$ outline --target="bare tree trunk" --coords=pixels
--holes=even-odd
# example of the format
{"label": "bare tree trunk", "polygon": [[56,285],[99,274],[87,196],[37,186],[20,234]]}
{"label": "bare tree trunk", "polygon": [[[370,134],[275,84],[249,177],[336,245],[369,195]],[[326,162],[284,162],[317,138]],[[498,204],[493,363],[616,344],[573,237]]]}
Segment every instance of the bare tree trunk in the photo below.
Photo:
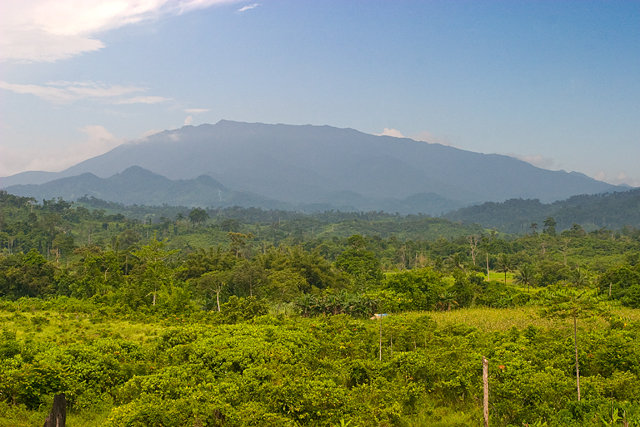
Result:
{"label": "bare tree trunk", "polygon": [[487,277],[487,281],[489,281],[490,270],[489,269],[489,254],[487,251],[486,256],[486,263]]}
{"label": "bare tree trunk", "polygon": [[483,361],[483,407],[484,427],[489,427],[489,396],[488,373],[488,366],[489,362],[483,355],[482,363]]}
{"label": "bare tree trunk", "polygon": [[468,237],[468,242],[469,240],[471,254],[473,265],[476,266],[476,253],[477,249],[478,239],[476,236],[473,235]]}
{"label": "bare tree trunk", "polygon": [[216,293],[217,311],[219,312],[221,311],[220,302],[220,297],[219,299],[220,291],[222,290],[218,289],[216,292]]}
{"label": "bare tree trunk", "polygon": [[578,401],[582,400],[581,399],[580,384],[579,361],[578,356],[577,333],[577,315],[574,313],[573,319],[574,323],[574,339],[575,355],[576,377],[577,391]]}

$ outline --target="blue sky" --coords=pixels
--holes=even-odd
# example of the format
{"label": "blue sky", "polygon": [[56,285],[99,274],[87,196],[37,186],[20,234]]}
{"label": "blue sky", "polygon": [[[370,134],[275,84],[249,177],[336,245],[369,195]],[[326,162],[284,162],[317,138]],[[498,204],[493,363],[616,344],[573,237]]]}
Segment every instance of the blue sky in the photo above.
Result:
{"label": "blue sky", "polygon": [[258,1],[174,0],[102,1],[94,0],[0,0],[0,176],[31,170],[60,170],[119,144],[161,130],[228,119],[251,122],[328,125],[353,128],[369,133],[384,133],[451,145],[472,151],[512,155],[549,169],[575,170],[610,182],[640,185],[640,1],[534,1],[270,0]]}

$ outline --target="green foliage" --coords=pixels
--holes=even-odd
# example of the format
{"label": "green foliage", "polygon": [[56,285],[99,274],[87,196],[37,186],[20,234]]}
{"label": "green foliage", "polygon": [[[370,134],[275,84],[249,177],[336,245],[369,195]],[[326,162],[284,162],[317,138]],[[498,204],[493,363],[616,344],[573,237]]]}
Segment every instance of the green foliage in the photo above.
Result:
{"label": "green foliage", "polygon": [[268,313],[268,309],[265,302],[254,297],[241,298],[234,295],[230,297],[228,301],[221,306],[221,311],[222,321],[225,323],[235,323],[251,319]]}
{"label": "green foliage", "polygon": [[444,288],[442,280],[442,275],[429,268],[425,268],[418,270],[413,270],[387,274],[385,282],[385,287],[399,294],[408,296],[409,305],[400,307],[400,309],[407,310],[413,309],[424,310],[434,309]]}
{"label": "green foliage", "polygon": [[[37,203],[0,192],[0,425],[31,425],[39,423],[54,393],[65,392],[70,400],[70,417],[79,425],[475,425],[481,423],[481,356],[490,358],[491,411],[492,425],[593,425],[640,421],[640,362],[638,313],[630,307],[640,307],[640,236],[634,229],[586,231],[578,225],[555,235],[549,232],[516,237],[473,229],[473,236],[445,221],[427,218],[329,212],[310,216],[288,212],[234,209],[205,211],[210,219],[194,223],[186,211],[147,211],[142,221],[127,219],[108,204],[96,211],[59,200]],[[582,399],[576,402],[576,364],[580,366]],[[376,313],[388,316],[370,319]]]}

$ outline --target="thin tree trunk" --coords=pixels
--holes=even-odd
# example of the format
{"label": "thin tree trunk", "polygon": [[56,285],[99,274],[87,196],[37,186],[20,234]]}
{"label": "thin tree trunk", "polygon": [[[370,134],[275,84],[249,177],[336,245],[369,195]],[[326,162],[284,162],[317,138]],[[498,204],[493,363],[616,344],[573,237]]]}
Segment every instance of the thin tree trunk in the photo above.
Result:
{"label": "thin tree trunk", "polygon": [[576,377],[577,391],[578,401],[582,400],[581,399],[580,384],[579,361],[578,357],[577,334],[577,317],[574,312],[573,320],[574,322],[574,339],[575,355]]}
{"label": "thin tree trunk", "polygon": [[382,317],[380,317],[379,320],[379,359],[381,362],[382,358]]}
{"label": "thin tree trunk", "polygon": [[490,273],[489,266],[489,255],[487,251],[486,258],[486,263],[487,277],[487,281],[491,280],[489,278]]}
{"label": "thin tree trunk", "polygon": [[482,362],[483,364],[483,409],[484,423],[484,427],[489,427],[489,395],[488,372],[488,360],[483,356]]}

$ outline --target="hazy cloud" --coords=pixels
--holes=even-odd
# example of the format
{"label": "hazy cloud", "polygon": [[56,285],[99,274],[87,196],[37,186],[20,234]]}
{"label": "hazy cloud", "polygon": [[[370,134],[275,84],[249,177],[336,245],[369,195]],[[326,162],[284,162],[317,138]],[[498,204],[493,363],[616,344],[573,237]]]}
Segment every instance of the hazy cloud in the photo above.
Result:
{"label": "hazy cloud", "polygon": [[624,172],[622,171],[613,176],[607,174],[603,171],[598,171],[593,177],[594,179],[616,185],[629,185],[633,187],[640,187],[640,179],[634,179],[630,177]]}
{"label": "hazy cloud", "polygon": [[198,114],[205,113],[211,110],[203,108],[188,108],[190,109],[185,109],[184,111],[189,114]]}
{"label": "hazy cloud", "polygon": [[49,62],[69,58],[82,53],[95,51],[105,47],[104,43],[97,38],[99,34],[111,30],[168,15],[177,15],[193,10],[205,8],[219,4],[236,2],[238,0],[125,0],[115,1],[93,0],[22,0],[3,2],[0,17],[0,61]]}
{"label": "hazy cloud", "polygon": [[64,147],[54,146],[47,148],[22,148],[0,146],[0,176],[5,176],[27,170],[59,171],[87,159],[104,153],[120,145],[123,141],[112,134],[101,125],[88,125],[78,130],[85,135],[84,140]]}
{"label": "hazy cloud", "polygon": [[432,142],[437,142],[438,138],[436,137],[431,133],[427,131],[422,131],[417,134],[412,136],[412,139],[419,140],[417,141]]}
{"label": "hazy cloud", "polygon": [[258,3],[252,3],[254,4],[247,5],[240,8],[236,11],[241,13],[243,12],[257,8],[257,7],[261,5]]}
{"label": "hazy cloud", "polygon": [[149,129],[141,134],[139,140],[144,140],[151,136],[159,133],[163,131],[162,130],[154,129]]}
{"label": "hazy cloud", "polygon": [[383,136],[390,136],[400,138],[409,138],[414,140],[419,141],[431,143],[437,143],[442,145],[453,146],[447,138],[443,138],[437,137],[431,133],[427,131],[422,131],[414,135],[404,135],[400,130],[393,128],[384,128],[383,132],[376,135]]}
{"label": "hazy cloud", "polygon": [[50,102],[60,104],[66,104],[85,99],[98,99],[115,104],[128,104],[141,103],[150,104],[167,101],[169,98],[154,96],[144,96],[126,97],[124,96],[146,91],[145,88],[133,86],[107,85],[94,82],[50,82],[44,85],[26,84],[16,84],[0,81],[0,89],[4,89],[20,94],[28,94],[36,96]]}
{"label": "hazy cloud", "polygon": [[135,96],[137,97],[128,98],[117,101],[116,104],[155,104],[164,102],[172,100],[169,98],[158,96]]}
{"label": "hazy cloud", "polygon": [[190,115],[185,118],[184,123],[185,126],[191,125],[193,121],[193,116]]}
{"label": "hazy cloud", "polygon": [[534,166],[545,169],[559,168],[557,162],[552,158],[540,155],[539,154],[535,155],[528,155],[508,154],[513,157],[514,157],[531,164]]}

